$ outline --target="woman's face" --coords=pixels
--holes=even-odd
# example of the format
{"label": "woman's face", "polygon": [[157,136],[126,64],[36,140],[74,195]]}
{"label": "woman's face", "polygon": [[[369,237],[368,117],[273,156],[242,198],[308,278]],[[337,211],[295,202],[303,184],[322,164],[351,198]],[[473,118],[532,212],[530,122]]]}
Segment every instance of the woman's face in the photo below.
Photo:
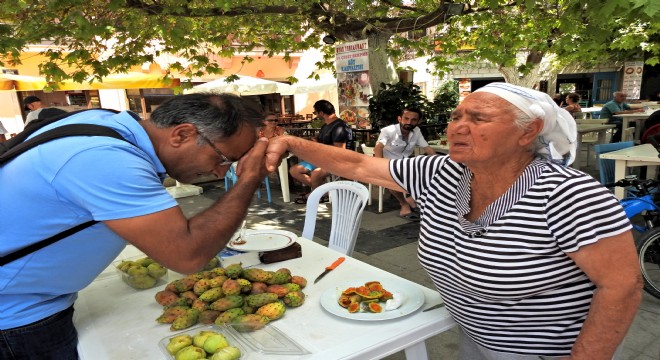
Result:
{"label": "woman's face", "polygon": [[278,125],[278,118],[274,115],[270,115],[266,117],[263,122],[265,126],[274,128],[275,127]]}
{"label": "woman's face", "polygon": [[447,135],[450,147],[449,152],[451,159],[469,166],[491,166],[505,163],[522,152],[529,151],[529,146],[541,129],[531,130],[520,129],[514,122],[517,115],[510,103],[496,95],[484,92],[477,92],[468,96],[453,112],[451,117],[452,121],[448,124]]}

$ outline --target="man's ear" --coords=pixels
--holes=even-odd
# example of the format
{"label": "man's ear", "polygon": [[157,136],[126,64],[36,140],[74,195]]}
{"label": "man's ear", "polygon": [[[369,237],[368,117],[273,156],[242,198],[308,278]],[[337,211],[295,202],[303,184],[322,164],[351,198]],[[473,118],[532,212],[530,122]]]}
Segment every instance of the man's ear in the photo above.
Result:
{"label": "man's ear", "polygon": [[538,118],[528,124],[528,125],[525,129],[523,134],[520,139],[521,145],[527,145],[533,143],[543,129],[544,125],[544,121]]}
{"label": "man's ear", "polygon": [[170,130],[170,134],[169,141],[170,145],[177,148],[187,143],[192,142],[196,143],[197,137],[197,128],[193,124],[186,123],[177,125]]}

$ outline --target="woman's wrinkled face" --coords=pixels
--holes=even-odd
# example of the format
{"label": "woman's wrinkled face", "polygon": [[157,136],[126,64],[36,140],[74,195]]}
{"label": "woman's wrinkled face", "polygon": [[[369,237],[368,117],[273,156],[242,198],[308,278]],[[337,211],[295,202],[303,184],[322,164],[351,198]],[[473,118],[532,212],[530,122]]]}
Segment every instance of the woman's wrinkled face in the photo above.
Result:
{"label": "woman's wrinkled face", "polygon": [[451,159],[469,166],[490,165],[501,164],[509,160],[516,154],[525,149],[519,141],[525,132],[514,123],[517,114],[510,103],[494,94],[483,92],[477,92],[468,96],[453,112],[447,130],[447,136],[450,147],[449,152]]}
{"label": "woman's wrinkled face", "polygon": [[278,120],[277,116],[272,115],[268,115],[263,121],[264,126],[274,128],[278,125]]}

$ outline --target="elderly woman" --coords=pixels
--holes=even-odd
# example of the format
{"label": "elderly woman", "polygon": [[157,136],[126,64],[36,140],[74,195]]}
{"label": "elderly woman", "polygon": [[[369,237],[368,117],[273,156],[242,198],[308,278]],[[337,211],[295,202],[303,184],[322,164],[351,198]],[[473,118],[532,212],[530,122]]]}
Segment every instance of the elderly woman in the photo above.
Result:
{"label": "elderly woman", "polygon": [[269,170],[274,170],[280,156],[287,150],[338,175],[410,193],[418,203],[422,216],[417,257],[434,282],[463,333],[460,352],[460,359],[612,359],[626,334],[641,299],[641,281],[629,221],[611,193],[590,176],[568,166],[575,156],[576,125],[571,116],[556,105],[548,95],[533,90],[495,82],[468,96],[454,111],[447,131],[450,156],[424,156],[394,160],[375,158],[286,136],[271,140],[267,153]]}

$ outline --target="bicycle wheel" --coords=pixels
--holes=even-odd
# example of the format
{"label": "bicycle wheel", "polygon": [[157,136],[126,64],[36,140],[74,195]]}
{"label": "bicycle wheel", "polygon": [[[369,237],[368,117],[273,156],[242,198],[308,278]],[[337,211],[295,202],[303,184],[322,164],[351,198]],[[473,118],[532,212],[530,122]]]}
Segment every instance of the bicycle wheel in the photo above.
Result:
{"label": "bicycle wheel", "polygon": [[660,228],[656,228],[641,236],[636,244],[641,271],[643,278],[645,291],[657,298],[660,299]]}

